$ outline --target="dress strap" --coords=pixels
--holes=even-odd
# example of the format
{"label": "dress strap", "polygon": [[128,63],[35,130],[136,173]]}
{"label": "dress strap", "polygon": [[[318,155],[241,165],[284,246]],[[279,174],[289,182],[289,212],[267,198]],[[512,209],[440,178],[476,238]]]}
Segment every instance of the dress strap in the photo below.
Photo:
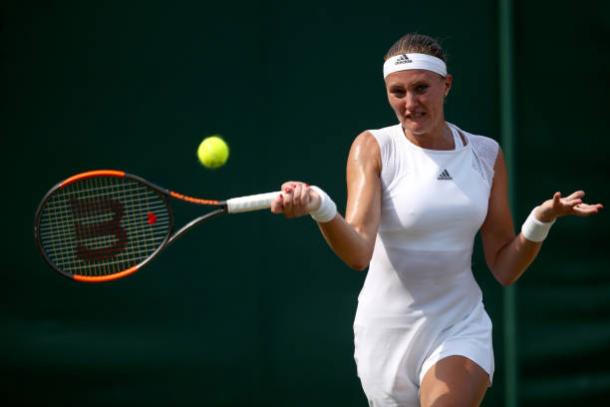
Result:
{"label": "dress strap", "polygon": [[465,146],[466,144],[465,136],[455,127],[453,126],[449,126],[450,129],[452,133],[454,141],[454,149],[457,149]]}

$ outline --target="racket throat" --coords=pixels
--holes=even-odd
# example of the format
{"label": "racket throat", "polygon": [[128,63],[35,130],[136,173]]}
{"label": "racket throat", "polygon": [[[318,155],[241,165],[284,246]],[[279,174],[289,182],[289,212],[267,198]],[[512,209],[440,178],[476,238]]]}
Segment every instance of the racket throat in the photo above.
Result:
{"label": "racket throat", "polygon": [[176,239],[180,237],[193,227],[203,222],[222,215],[227,213],[226,207],[222,207],[199,217],[182,226],[181,228],[170,237],[167,243],[166,247],[173,243]]}

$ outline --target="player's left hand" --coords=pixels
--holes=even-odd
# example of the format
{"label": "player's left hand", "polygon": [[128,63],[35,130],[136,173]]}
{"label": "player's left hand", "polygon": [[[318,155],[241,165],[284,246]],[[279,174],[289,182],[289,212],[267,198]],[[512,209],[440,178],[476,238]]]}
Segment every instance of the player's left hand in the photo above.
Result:
{"label": "player's left hand", "polygon": [[574,192],[566,197],[562,197],[560,192],[556,192],[553,196],[553,198],[542,203],[537,209],[535,215],[538,220],[542,222],[551,222],[560,217],[570,215],[582,217],[590,216],[598,213],[603,207],[603,205],[599,203],[595,204],[588,204],[583,202],[582,199],[585,195],[584,191],[580,190]]}

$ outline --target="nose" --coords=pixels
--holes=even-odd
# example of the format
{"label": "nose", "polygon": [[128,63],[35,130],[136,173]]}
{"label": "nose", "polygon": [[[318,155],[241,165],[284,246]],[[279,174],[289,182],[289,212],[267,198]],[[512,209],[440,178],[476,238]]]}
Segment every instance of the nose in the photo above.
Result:
{"label": "nose", "polygon": [[406,111],[411,111],[418,105],[417,96],[414,92],[407,92],[404,99],[405,107]]}

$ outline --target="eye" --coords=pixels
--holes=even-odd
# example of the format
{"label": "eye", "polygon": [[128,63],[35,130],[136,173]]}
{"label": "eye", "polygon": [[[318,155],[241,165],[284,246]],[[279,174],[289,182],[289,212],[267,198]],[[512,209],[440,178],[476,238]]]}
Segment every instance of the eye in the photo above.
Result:
{"label": "eye", "polygon": [[405,93],[405,89],[402,87],[394,86],[389,89],[390,94],[397,98],[401,98],[404,97]]}
{"label": "eye", "polygon": [[428,90],[429,86],[428,84],[420,84],[415,86],[415,92],[418,94],[422,94],[426,92]]}

